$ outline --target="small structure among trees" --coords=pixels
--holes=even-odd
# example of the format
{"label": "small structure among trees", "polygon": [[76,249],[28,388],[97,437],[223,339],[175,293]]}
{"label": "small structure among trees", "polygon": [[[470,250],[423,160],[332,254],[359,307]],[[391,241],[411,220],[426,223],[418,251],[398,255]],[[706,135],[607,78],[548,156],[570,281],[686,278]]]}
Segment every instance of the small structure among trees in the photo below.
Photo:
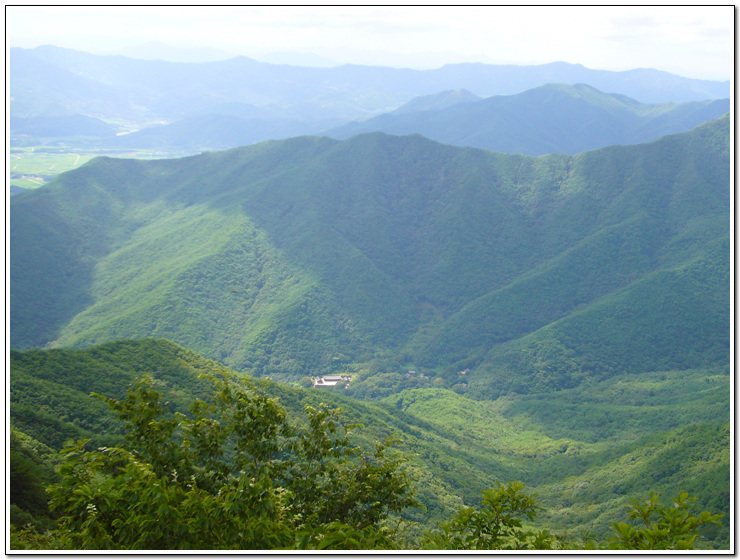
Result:
{"label": "small structure among trees", "polygon": [[351,376],[347,375],[331,375],[327,376],[312,377],[314,387],[336,386],[338,384],[343,383],[346,387],[351,380]]}

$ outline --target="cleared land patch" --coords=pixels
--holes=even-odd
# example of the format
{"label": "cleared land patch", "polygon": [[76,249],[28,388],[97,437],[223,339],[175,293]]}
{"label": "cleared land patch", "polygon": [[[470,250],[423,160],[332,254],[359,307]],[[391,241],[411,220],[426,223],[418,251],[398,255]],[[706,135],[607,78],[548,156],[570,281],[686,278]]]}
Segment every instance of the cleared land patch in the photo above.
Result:
{"label": "cleared land patch", "polygon": [[164,153],[152,150],[123,151],[119,150],[89,149],[80,149],[64,147],[34,146],[30,147],[14,147],[10,149],[9,168],[10,180],[9,185],[28,189],[42,186],[51,180],[57,175],[79,167],[98,156],[121,157],[143,159],[169,158],[185,155],[180,153]]}

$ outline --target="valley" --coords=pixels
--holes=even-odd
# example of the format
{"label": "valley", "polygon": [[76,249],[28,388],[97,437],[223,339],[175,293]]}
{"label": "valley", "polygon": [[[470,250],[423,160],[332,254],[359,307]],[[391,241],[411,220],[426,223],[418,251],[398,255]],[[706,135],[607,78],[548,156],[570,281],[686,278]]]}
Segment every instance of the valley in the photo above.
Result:
{"label": "valley", "polygon": [[[426,510],[410,509],[403,515],[412,525],[411,536],[449,517],[462,503],[477,504],[481,490],[500,480],[522,480],[528,489],[538,492],[544,511],[535,527],[546,527],[577,539],[584,535],[608,536],[611,520],[618,518],[626,496],[643,498],[650,489],[668,497],[683,489],[698,497],[700,508],[728,512],[729,504],[724,482],[729,475],[729,377],[726,369],[656,372],[639,376],[623,376],[576,390],[503,397],[493,401],[472,400],[449,389],[433,388],[406,389],[384,398],[363,402],[348,397],[339,389],[305,389],[263,380],[261,389],[297,415],[305,404],[341,406],[343,423],[364,425],[353,438],[367,450],[373,441],[396,434],[396,448],[409,456],[409,470]],[[173,410],[185,410],[195,397],[203,397],[208,387],[198,374],[220,372],[223,368],[163,339],[111,342],[84,350],[14,351],[11,356],[12,428],[33,438],[36,453],[49,466],[58,461],[51,450],[60,447],[64,438],[92,438],[94,445],[115,445],[121,441],[121,427],[105,404],[89,396],[90,391],[119,399],[142,374],[153,375]],[[724,547],[727,525],[706,532],[704,546]]]}
{"label": "valley", "polygon": [[[517,480],[542,509],[525,519],[521,548],[620,548],[616,533],[632,498],[644,503],[653,491],[666,501],[688,491],[699,510],[721,515],[718,523],[703,521],[694,541],[672,542],[670,547],[724,550],[731,547],[733,403],[731,295],[734,224],[731,211],[732,119],[729,83],[688,79],[655,70],[603,71],[565,63],[528,66],[457,64],[422,70],[346,65],[320,69],[271,64],[244,57],[195,64],[133,59],[45,46],[10,49],[10,135],[8,204],[10,520],[12,542],[21,547],[116,548],[118,543],[158,542],[149,521],[98,516],[98,511],[166,513],[181,533],[161,548],[188,548],[194,535],[213,535],[218,548],[253,542],[268,548],[429,548],[440,541],[455,549],[451,521],[490,504],[491,488],[514,495]],[[180,518],[211,507],[224,527],[248,519],[267,528],[233,543]],[[232,407],[217,422],[218,402]]]}

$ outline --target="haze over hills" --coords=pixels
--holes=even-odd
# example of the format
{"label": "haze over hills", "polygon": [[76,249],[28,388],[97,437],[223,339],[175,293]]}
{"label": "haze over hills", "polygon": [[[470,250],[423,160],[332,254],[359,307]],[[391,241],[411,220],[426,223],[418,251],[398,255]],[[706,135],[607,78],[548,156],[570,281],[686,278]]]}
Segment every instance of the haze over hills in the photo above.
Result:
{"label": "haze over hills", "polygon": [[423,106],[423,98],[416,107],[410,103],[396,111],[359,122],[351,123],[325,132],[328,136],[341,139],[368,132],[378,131],[396,135],[419,134],[445,144],[483,148],[499,152],[538,155],[554,152],[572,154],[601,147],[647,142],[668,134],[685,131],[729,112],[730,99],[710,101],[648,105],[623,96],[603,93],[586,84],[566,85],[549,84],[516,95],[491,97],[480,101],[466,97],[459,103],[446,97],[446,104]]}
{"label": "haze over hills", "polygon": [[123,49],[120,54],[129,58],[144,60],[159,60],[172,62],[189,63],[196,63],[211,62],[233,58],[233,54],[216,48],[200,47],[190,48],[176,47],[162,43],[161,41],[148,41],[148,42]]}
{"label": "haze over hills", "polygon": [[[267,140],[283,139],[295,136],[323,133],[332,124],[331,120],[310,121],[302,118],[299,111],[286,111],[273,107],[259,108],[249,104],[232,102],[219,104],[205,109],[199,115],[179,120],[169,124],[149,127],[112,140],[100,140],[97,144],[112,147],[153,148],[163,149],[199,151],[231,148]],[[457,90],[413,99],[391,113],[400,114],[428,109],[441,108],[480,98],[464,90]]]}
{"label": "haze over hills", "polygon": [[480,100],[482,98],[464,89],[457,89],[413,98],[412,100],[391,112],[390,114],[397,115],[430,110],[443,109],[457,104]]}
{"label": "haze over hills", "polygon": [[[82,128],[70,125],[66,140],[77,145],[91,145],[113,149],[152,149],[182,153],[194,153],[242,146],[268,139],[280,139],[309,134],[325,134],[333,138],[344,139],[362,133],[378,131],[396,135],[418,134],[445,144],[483,148],[499,152],[538,155],[555,152],[572,154],[611,145],[631,144],[650,141],[670,133],[683,132],[730,111],[729,99],[679,103],[643,104],[623,96],[606,94],[584,84],[572,86],[549,84],[520,94],[482,99],[465,90],[455,90],[415,98],[394,111],[367,120],[354,122],[326,130],[337,121],[308,119],[274,107],[259,107],[244,103],[221,103],[203,109],[199,114],[162,125],[154,125],[127,134],[114,136],[111,125],[101,126],[99,135],[92,138],[80,136]],[[59,122],[67,122],[61,117],[37,117],[33,119],[11,119],[11,137],[22,143],[57,141],[65,135]],[[34,129],[21,123],[36,122]],[[96,131],[88,125],[91,135]]]}
{"label": "haze over hills", "polygon": [[291,137],[317,133],[326,126],[327,121],[311,122],[288,118],[242,118],[226,114],[205,114],[182,119],[166,125],[151,126],[138,131],[105,140],[99,140],[96,145],[111,148],[144,148],[165,151],[182,151],[196,153],[201,151],[225,149],[247,145],[270,139],[283,139]]}
{"label": "haze over hills", "polygon": [[[206,47],[193,47],[189,48],[177,47],[157,41],[149,41],[143,44],[128,47],[116,53],[130,58],[142,60],[157,60],[184,63],[196,63],[211,62],[236,58],[236,54],[219,49]],[[263,62],[286,65],[314,67],[329,67],[341,65],[341,63],[316,54],[300,52],[281,51],[279,52],[272,52],[252,57]]]}
{"label": "haze over hills", "polygon": [[51,138],[68,138],[72,137],[93,138],[95,142],[102,142],[117,135],[118,128],[97,118],[80,115],[71,115],[67,116],[37,117],[25,118],[9,117],[10,139],[14,146],[20,146],[28,143],[34,146],[40,139]]}
{"label": "haze over hills", "polygon": [[728,363],[727,291],[729,283],[729,119],[728,115],[690,131],[643,145],[605,148],[573,156],[527,157],[442,145],[419,136],[394,137],[376,133],[341,141],[303,137],[177,160],[141,161],[101,158],[58,178],[46,188],[12,197],[11,204],[11,346],[18,349],[44,345],[80,347],[120,338],[162,336],[239,370],[291,380],[375,358],[397,368],[407,363],[433,368],[452,385],[460,368],[471,368],[469,392],[492,397],[511,391],[553,390],[579,386],[586,379],[664,369],[687,369]]}
{"label": "haze over hills", "polygon": [[474,64],[452,64],[433,70],[416,70],[348,65],[329,68],[313,68],[271,64],[240,57],[222,61],[198,63],[180,63],[132,59],[121,56],[100,56],[52,46],[43,46],[32,49],[10,48],[9,53],[11,111],[17,118],[75,113],[145,122],[163,119],[169,121],[188,116],[208,105],[235,101],[261,106],[273,104],[283,108],[302,111],[307,119],[330,118],[355,119],[389,111],[416,97],[453,89],[466,89],[481,97],[519,93],[548,83],[587,83],[599,90],[622,94],[646,103],[694,101],[729,97],[730,83],[690,79],[655,70],[643,69],[620,72],[593,70],[581,66],[559,62],[536,66],[517,66]]}
{"label": "haze over hills", "polygon": [[271,52],[255,57],[263,62],[274,64],[323,68],[339,66],[343,64],[335,60],[311,53],[302,53],[281,51],[283,52]]}

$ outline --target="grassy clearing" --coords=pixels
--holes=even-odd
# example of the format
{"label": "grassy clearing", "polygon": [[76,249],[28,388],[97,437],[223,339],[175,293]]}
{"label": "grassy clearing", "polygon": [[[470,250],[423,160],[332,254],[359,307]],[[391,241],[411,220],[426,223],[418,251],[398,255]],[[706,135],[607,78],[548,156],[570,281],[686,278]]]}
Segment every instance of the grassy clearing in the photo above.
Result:
{"label": "grassy clearing", "polygon": [[95,149],[79,149],[63,147],[35,146],[31,147],[15,147],[10,149],[9,160],[10,185],[26,188],[37,188],[45,184],[57,175],[79,167],[98,156],[120,157],[142,159],[153,159],[186,155],[179,153],[165,153],[148,150],[127,151]]}
{"label": "grassy clearing", "polygon": [[[45,148],[29,147],[31,148],[13,149],[10,154],[9,165],[11,174],[25,176],[31,179],[52,176],[78,167],[93,158],[95,154],[52,150]],[[41,179],[42,185],[45,180]]]}

